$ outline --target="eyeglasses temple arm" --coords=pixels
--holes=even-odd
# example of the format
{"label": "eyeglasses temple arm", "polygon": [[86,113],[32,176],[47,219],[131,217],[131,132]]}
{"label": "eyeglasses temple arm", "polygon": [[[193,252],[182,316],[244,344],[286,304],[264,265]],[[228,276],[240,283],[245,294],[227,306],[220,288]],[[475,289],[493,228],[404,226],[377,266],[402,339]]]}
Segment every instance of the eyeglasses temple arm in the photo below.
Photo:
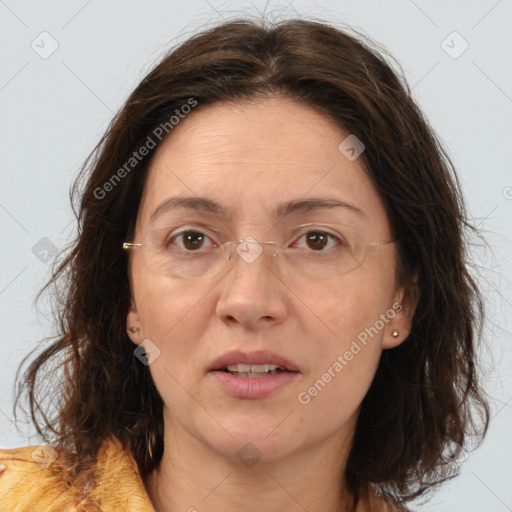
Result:
{"label": "eyeglasses temple arm", "polygon": [[142,244],[138,243],[134,243],[124,242],[122,246],[123,249],[128,250],[126,249],[131,249],[137,247],[141,247]]}

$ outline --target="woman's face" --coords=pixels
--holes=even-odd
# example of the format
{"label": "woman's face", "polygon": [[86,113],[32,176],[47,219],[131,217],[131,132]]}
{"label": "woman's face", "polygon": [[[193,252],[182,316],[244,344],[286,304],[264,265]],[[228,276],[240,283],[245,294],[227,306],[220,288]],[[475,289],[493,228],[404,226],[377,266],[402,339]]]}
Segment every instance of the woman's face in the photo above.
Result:
{"label": "woman's face", "polygon": [[[180,227],[162,231],[163,226],[184,226],[207,235],[203,238],[173,237],[171,251],[202,251],[229,240],[281,241],[291,254],[302,254],[299,265],[284,267],[282,261],[266,259],[273,245],[254,260],[236,252],[234,262],[213,276],[190,279],[174,276],[151,264],[149,253],[136,248],[131,254],[132,305],[127,318],[127,327],[140,327],[139,334],[128,333],[134,343],[149,347],[150,372],[164,403],[166,428],[186,433],[224,457],[235,457],[242,448],[270,460],[292,455],[332,439],[339,448],[352,435],[360,404],[373,379],[382,350],[398,345],[409,333],[411,315],[395,274],[396,244],[390,244],[370,249],[361,265],[348,273],[320,279],[306,269],[324,266],[320,251],[348,250],[324,233],[343,234],[351,241],[378,242],[393,238],[383,202],[363,169],[360,158],[350,148],[349,136],[308,106],[282,98],[270,98],[252,103],[219,103],[193,111],[178,123],[152,159],[138,216],[134,241],[146,241],[180,231]],[[241,353],[226,361],[232,364],[277,362],[293,371],[264,376],[228,374],[222,356],[234,351]],[[164,201],[176,197],[207,198],[221,207],[224,213],[184,207],[160,209],[155,221],[149,218]],[[342,201],[346,206],[295,208],[279,219],[272,214],[280,204],[313,199]],[[310,239],[307,230],[294,229],[305,222],[317,227]],[[241,245],[240,250],[253,251],[257,244]]]}

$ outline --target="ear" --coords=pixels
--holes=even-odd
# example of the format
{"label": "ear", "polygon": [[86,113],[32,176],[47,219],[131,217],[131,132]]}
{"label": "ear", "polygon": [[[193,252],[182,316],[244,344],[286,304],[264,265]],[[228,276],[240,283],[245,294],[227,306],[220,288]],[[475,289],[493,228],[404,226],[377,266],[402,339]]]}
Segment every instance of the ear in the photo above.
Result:
{"label": "ear", "polygon": [[411,332],[412,326],[412,321],[419,297],[419,292],[417,283],[418,275],[415,273],[411,282],[400,286],[396,292],[393,303],[389,310],[389,321],[386,326],[382,345],[384,349],[394,348],[404,342]]}
{"label": "ear", "polygon": [[127,333],[130,339],[134,344],[138,345],[142,342],[144,338],[142,334],[142,329],[139,315],[133,296],[130,300],[130,304],[126,320],[126,325]]}

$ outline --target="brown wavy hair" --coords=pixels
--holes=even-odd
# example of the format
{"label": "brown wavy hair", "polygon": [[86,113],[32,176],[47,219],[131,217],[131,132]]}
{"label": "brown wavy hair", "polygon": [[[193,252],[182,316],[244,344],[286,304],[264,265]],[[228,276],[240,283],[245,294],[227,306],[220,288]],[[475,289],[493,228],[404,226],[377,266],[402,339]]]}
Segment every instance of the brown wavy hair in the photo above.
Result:
{"label": "brown wavy hair", "polygon": [[[489,423],[489,406],[477,379],[476,344],[482,333],[483,301],[467,260],[467,234],[476,229],[468,222],[463,198],[454,167],[441,143],[416,104],[399,65],[384,48],[356,30],[340,29],[319,21],[295,20],[273,23],[240,19],[205,29],[167,53],[133,91],[87,159],[70,193],[78,225],[78,236],[56,264],[50,279],[38,296],[53,286],[58,334],[36,354],[18,381],[16,404],[24,396],[29,403],[31,418],[41,436],[53,445],[76,453],[81,461],[93,460],[102,441],[111,434],[129,446],[143,476],[158,466],[163,450],[162,402],[147,368],[136,358],[125,328],[130,295],[127,259],[121,243],[131,237],[150,161],[159,144],[107,190],[105,185],[154,131],[192,99],[197,109],[221,101],[244,101],[278,95],[312,107],[364,142],[366,148],[360,160],[384,201],[398,248],[397,271],[400,281],[418,299],[409,338],[395,349],[384,350],[373,382],[363,401],[346,470],[347,484],[356,497],[365,495],[370,487],[402,504],[458,473],[456,465],[447,463],[446,449],[453,445],[467,448],[469,439],[481,440]],[[54,402],[48,401],[48,383],[60,392]],[[411,281],[417,271],[417,284]]]}

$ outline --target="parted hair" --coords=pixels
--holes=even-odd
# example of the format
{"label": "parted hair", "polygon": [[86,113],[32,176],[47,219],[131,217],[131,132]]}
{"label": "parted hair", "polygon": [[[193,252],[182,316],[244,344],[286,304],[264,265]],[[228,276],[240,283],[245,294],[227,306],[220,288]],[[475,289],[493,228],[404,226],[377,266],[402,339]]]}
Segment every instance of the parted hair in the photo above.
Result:
{"label": "parted hair", "polygon": [[[158,465],[163,452],[163,405],[148,369],[134,355],[134,347],[126,332],[126,319],[130,301],[127,255],[121,244],[131,238],[151,158],[161,142],[154,135],[162,125],[172,138],[169,119],[193,103],[196,110],[219,101],[244,102],[272,96],[292,99],[315,109],[364,143],[366,149],[359,157],[366,173],[382,196],[397,245],[397,278],[417,303],[409,336],[397,348],[384,350],[372,384],[362,403],[345,474],[346,480],[355,497],[365,496],[371,489],[402,505],[458,473],[447,453],[468,448],[470,439],[482,440],[489,421],[489,407],[478,378],[477,346],[482,334],[484,312],[482,296],[472,275],[468,254],[468,236],[477,230],[470,224],[456,172],[445,149],[413,98],[400,67],[385,48],[353,29],[335,27],[323,21],[296,19],[276,23],[239,19],[204,29],[166,53],[133,91],[85,162],[70,192],[78,226],[77,235],[55,264],[50,278],[38,295],[53,290],[57,334],[24,360],[17,377],[17,407],[24,398],[39,434],[51,444],[75,453],[80,461],[93,461],[104,438],[114,436],[129,446],[143,476]],[[126,167],[136,150],[146,144],[149,136],[156,142],[143,159]],[[48,381],[54,391],[49,400]]]}

